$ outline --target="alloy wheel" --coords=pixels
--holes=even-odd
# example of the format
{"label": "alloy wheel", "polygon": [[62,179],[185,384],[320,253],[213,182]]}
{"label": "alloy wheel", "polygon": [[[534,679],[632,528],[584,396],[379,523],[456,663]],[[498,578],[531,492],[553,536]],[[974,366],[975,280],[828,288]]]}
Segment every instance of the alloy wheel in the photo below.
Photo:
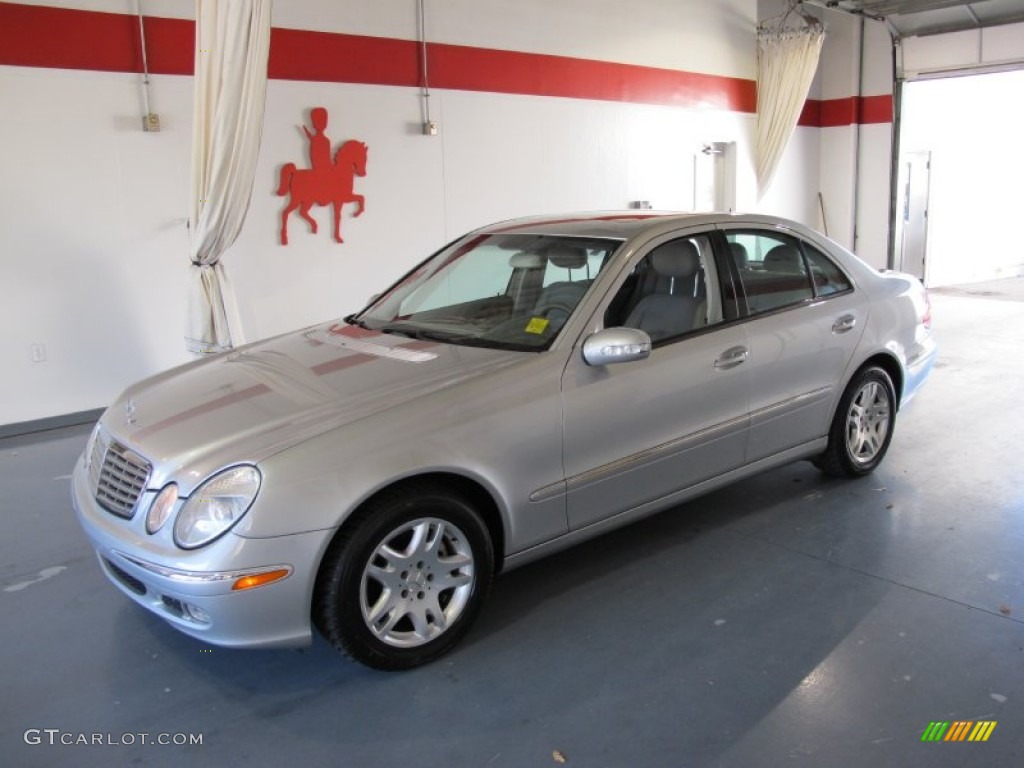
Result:
{"label": "alloy wheel", "polygon": [[364,621],[374,636],[388,645],[401,648],[412,648],[424,645],[444,633],[459,617],[468,605],[474,586],[475,574],[473,553],[467,536],[451,522],[437,518],[419,518],[400,525],[384,537],[373,551],[363,570],[359,593],[360,607]]}

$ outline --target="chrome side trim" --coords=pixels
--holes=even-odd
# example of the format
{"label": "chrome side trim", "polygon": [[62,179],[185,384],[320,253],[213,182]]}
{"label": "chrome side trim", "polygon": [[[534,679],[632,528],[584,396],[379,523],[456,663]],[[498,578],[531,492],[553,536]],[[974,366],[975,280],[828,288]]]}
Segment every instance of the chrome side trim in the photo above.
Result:
{"label": "chrome side trim", "polygon": [[530,494],[529,499],[532,502],[541,502],[553,499],[566,494],[566,482],[561,480],[535,490]]}
{"label": "chrome side trim", "polygon": [[746,429],[748,425],[747,417],[743,416],[704,429],[697,432],[638,452],[567,478],[566,483],[566,491],[571,492],[644,464],[650,463],[691,448],[698,444],[715,440]]}
{"label": "chrome side trim", "polygon": [[760,409],[751,413],[751,427],[758,426],[782,415],[830,397],[833,391],[833,387],[824,387],[796,396]]}
{"label": "chrome side trim", "polygon": [[294,570],[292,566],[283,564],[233,571],[213,572],[203,571],[191,571],[163,566],[132,556],[117,550],[112,550],[113,554],[130,563],[154,574],[174,581],[188,583],[215,583],[234,580],[247,576],[278,570],[286,570],[289,575],[282,578],[289,578]]}

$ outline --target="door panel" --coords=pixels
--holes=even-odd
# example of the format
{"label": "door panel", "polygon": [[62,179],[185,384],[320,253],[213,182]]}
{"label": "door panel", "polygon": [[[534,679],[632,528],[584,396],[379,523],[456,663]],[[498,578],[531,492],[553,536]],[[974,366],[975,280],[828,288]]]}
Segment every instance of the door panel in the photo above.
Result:
{"label": "door panel", "polygon": [[847,275],[820,249],[783,231],[737,225],[721,227],[726,240],[718,245],[731,254],[734,281],[740,288],[737,300],[748,319],[746,324],[750,347],[748,360],[750,427],[745,461],[752,462],[827,435],[838,386],[864,331],[868,305]]}
{"label": "door panel", "polygon": [[740,466],[743,461],[747,431],[748,337],[742,324],[725,322],[718,273],[709,236],[698,234],[687,237],[664,236],[639,251],[629,275],[598,310],[593,327],[631,325],[647,331],[655,340],[655,348],[646,360],[602,366],[587,366],[578,348],[573,351],[563,376],[564,460],[567,481],[569,526],[575,530]]}
{"label": "door panel", "polygon": [[745,363],[730,361],[716,367],[716,361],[732,349],[747,347],[747,335],[742,327],[730,326],[655,349],[648,360],[591,368],[576,353],[563,377],[564,440],[570,529],[576,529],[740,466],[743,462],[747,428],[746,409],[747,372]]}
{"label": "door panel", "polygon": [[747,326],[750,337],[749,373],[751,382],[750,400],[751,422],[746,461],[753,461],[826,435],[829,428],[833,405],[839,395],[836,388],[863,332],[867,311],[859,293],[849,293],[750,320]]}

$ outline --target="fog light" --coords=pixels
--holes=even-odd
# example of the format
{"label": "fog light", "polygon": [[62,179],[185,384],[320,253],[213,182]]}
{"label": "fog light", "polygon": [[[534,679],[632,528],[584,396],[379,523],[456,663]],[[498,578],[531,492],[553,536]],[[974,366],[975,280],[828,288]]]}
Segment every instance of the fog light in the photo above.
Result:
{"label": "fog light", "polygon": [[211,623],[211,619],[208,613],[201,608],[183,601],[181,604],[183,617],[197,623],[206,624]]}

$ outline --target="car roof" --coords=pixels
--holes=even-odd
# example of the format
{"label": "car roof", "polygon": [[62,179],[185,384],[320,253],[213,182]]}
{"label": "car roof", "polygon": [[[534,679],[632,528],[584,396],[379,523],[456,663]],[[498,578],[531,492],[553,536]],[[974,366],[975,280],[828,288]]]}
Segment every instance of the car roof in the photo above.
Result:
{"label": "car roof", "polygon": [[804,228],[794,222],[777,217],[753,214],[707,213],[687,213],[666,211],[629,210],[625,211],[607,211],[585,212],[517,218],[496,223],[477,230],[474,234],[516,233],[605,238],[626,240],[645,232],[666,231],[683,226],[714,226],[720,224],[752,224],[766,227],[803,230]]}

